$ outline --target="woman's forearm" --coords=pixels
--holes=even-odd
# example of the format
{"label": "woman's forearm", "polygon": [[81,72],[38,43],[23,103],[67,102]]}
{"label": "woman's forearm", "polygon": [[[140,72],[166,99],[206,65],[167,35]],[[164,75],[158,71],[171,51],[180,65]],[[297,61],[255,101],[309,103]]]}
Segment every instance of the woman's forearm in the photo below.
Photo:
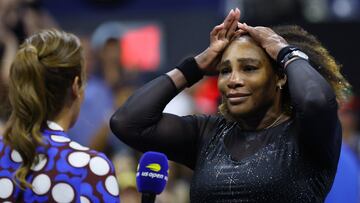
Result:
{"label": "woman's forearm", "polygon": [[115,135],[120,136],[129,135],[141,132],[145,128],[155,124],[159,121],[162,115],[162,112],[165,107],[178,92],[178,91],[171,79],[168,75],[163,75],[151,81],[139,89],[135,91],[133,95],[125,102],[123,106],[118,109],[113,115],[111,119],[110,124],[111,128]]}
{"label": "woman's forearm", "polygon": [[166,73],[171,79],[178,90],[180,91],[186,87],[187,83],[187,82],[184,76],[181,71],[177,69],[174,69]]}
{"label": "woman's forearm", "polygon": [[327,112],[334,115],[336,118],[336,113],[337,107],[336,102],[336,98],[335,94],[330,85],[306,60],[299,59],[291,62],[286,69],[286,73],[288,78],[289,90],[293,105],[296,111],[301,115],[297,116],[312,117],[318,118],[324,116],[323,114],[319,115],[318,113],[322,113]]}

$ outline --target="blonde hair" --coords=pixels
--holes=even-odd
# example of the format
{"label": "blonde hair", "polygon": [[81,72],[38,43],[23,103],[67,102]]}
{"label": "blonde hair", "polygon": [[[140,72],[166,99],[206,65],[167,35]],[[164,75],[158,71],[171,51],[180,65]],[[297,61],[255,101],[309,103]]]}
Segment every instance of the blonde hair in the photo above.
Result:
{"label": "blonde hair", "polygon": [[69,99],[71,88],[75,77],[79,76],[82,87],[85,82],[85,75],[82,52],[80,41],[75,35],[53,29],[49,30],[44,30],[27,38],[18,50],[10,70],[9,91],[9,98],[12,110],[4,135],[4,142],[13,149],[18,151],[22,158],[22,164],[15,173],[15,179],[21,188],[33,187],[25,180],[33,163],[37,163],[36,148],[43,144],[43,137],[41,131],[45,124],[46,120],[50,120],[58,114]]}

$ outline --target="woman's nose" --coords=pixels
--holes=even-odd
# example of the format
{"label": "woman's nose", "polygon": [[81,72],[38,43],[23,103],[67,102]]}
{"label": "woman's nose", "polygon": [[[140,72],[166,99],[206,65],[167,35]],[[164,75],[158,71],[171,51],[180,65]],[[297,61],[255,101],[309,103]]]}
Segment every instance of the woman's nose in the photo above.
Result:
{"label": "woman's nose", "polygon": [[227,84],[228,87],[231,88],[235,88],[240,87],[244,85],[244,81],[242,76],[240,74],[236,73],[233,72],[229,78]]}

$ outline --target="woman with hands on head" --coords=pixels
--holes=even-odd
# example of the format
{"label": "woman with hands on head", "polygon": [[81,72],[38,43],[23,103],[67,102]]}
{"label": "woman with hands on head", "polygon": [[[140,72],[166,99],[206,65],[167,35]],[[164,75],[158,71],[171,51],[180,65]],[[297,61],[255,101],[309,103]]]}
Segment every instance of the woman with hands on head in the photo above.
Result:
{"label": "woman with hands on head", "polygon": [[[240,11],[236,9],[231,11],[222,24],[215,27],[210,34],[210,46],[196,57],[187,59],[174,69],[150,82],[135,92],[128,100],[113,116],[110,123],[113,131],[124,142],[140,151],[154,150],[166,153],[170,159],[183,164],[194,170],[194,174],[191,185],[190,196],[191,202],[323,202],[331,187],[335,174],[340,151],[341,139],[341,129],[337,115],[337,100],[343,101],[350,86],[340,73],[338,65],[316,38],[297,26],[284,26],[272,29],[264,27],[254,27],[239,23]],[[192,115],[181,117],[161,112],[167,104],[181,90],[194,84],[204,76],[218,72],[218,86],[222,96],[222,103],[219,107],[220,113],[216,115]]]}

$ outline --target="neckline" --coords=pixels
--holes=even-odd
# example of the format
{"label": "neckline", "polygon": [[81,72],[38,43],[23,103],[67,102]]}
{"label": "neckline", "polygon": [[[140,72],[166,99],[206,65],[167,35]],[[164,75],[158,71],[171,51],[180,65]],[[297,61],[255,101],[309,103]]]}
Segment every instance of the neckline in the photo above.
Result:
{"label": "neckline", "polygon": [[281,121],[282,115],[285,115],[283,114],[282,114],[272,123],[268,126],[264,128],[258,129],[245,129],[241,128],[241,126],[235,120],[236,126],[236,127],[240,129],[243,132],[247,132],[252,133],[252,132],[256,133],[270,130],[287,123],[291,122],[294,119],[291,117],[289,117],[285,120]]}
{"label": "neckline", "polygon": [[47,128],[43,129],[44,134],[47,135],[59,135],[63,136],[68,137],[67,133],[64,130],[59,124],[53,121],[47,121]]}
{"label": "neckline", "polygon": [[49,129],[45,129],[41,132],[43,132],[43,134],[48,136],[52,135],[56,135],[60,136],[69,137],[67,133],[63,131]]}
{"label": "neckline", "polygon": [[[245,157],[239,160],[235,159],[231,153],[231,152],[227,147],[225,143],[225,137],[235,129],[231,129],[231,130],[221,136],[219,142],[224,151],[226,156],[227,156],[231,163],[237,165],[245,163],[251,159],[252,159],[253,156],[261,150],[263,150],[268,144],[265,145],[261,147],[253,154]],[[255,130],[245,130],[241,129],[238,125],[235,126],[239,127],[242,132],[246,137],[245,133],[250,133],[246,135],[249,136],[251,136],[260,133],[265,133],[265,136],[267,136],[269,132],[273,131],[278,128],[280,127],[287,128],[293,121],[291,118],[290,119],[283,121],[285,122],[280,123],[277,125],[273,126],[270,128]],[[282,131],[282,134],[284,134],[284,131]]]}
{"label": "neckline", "polygon": [[57,123],[53,121],[48,120],[47,123],[47,125],[50,130],[59,131],[64,131],[63,127],[62,127]]}

